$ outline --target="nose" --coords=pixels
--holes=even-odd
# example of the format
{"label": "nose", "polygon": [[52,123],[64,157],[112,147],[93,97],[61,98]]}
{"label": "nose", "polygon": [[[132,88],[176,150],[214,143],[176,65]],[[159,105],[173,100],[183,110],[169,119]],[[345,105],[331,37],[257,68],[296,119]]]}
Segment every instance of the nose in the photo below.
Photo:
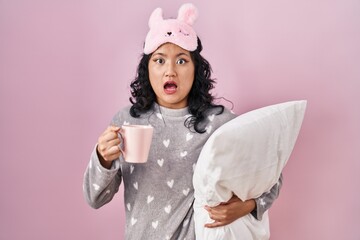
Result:
{"label": "nose", "polygon": [[165,77],[166,75],[166,77],[170,77],[171,75],[171,77],[176,76],[176,68],[175,63],[169,62],[168,63],[166,67]]}

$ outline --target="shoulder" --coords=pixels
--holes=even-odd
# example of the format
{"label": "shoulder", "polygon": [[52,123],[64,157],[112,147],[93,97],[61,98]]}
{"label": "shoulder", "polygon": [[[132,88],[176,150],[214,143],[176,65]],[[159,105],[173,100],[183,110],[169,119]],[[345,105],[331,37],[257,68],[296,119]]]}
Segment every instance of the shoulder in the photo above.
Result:
{"label": "shoulder", "polygon": [[227,122],[235,118],[236,116],[232,111],[226,108],[222,109],[224,110],[220,112],[221,108],[211,108],[213,109],[209,109],[206,113],[206,118],[202,123],[202,127],[209,133],[211,133],[218,128]]}
{"label": "shoulder", "polygon": [[131,116],[130,111],[132,105],[129,105],[119,110],[113,117],[111,123],[111,125],[119,126],[130,124],[149,124],[149,117],[155,113],[155,108],[153,107],[146,112],[142,113],[141,113],[139,117],[135,117]]}
{"label": "shoulder", "polygon": [[130,118],[132,118],[130,114],[130,111],[131,105],[129,105],[121,109],[117,112],[116,112],[111,121],[111,125],[120,126],[121,126],[125,123],[123,122],[129,121]]}
{"label": "shoulder", "polygon": [[229,109],[224,107],[223,111],[219,113],[219,110],[215,109],[211,109],[207,114],[209,120],[215,121],[215,123],[217,123],[221,125],[231,120],[236,117],[235,113]]}

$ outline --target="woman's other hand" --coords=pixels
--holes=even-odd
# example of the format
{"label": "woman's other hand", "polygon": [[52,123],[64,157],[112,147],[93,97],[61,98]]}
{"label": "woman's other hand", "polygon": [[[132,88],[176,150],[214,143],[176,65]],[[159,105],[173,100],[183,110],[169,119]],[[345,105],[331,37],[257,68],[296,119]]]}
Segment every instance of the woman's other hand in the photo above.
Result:
{"label": "woman's other hand", "polygon": [[210,217],[215,222],[205,224],[205,227],[209,228],[213,228],[227,225],[240,218],[252,212],[256,208],[256,203],[254,199],[250,199],[246,201],[243,201],[234,195],[228,202],[222,203],[218,206],[214,207],[205,206],[205,208],[208,212]]}

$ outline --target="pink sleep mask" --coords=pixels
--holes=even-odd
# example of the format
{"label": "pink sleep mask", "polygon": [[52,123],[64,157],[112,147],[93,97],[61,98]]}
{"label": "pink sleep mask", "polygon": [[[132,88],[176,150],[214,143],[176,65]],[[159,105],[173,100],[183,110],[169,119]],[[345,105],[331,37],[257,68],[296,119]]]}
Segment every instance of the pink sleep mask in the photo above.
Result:
{"label": "pink sleep mask", "polygon": [[155,51],[159,47],[163,44],[169,42],[177,45],[186,50],[191,51],[196,50],[197,46],[197,35],[192,26],[198,16],[197,8],[192,4],[188,3],[181,6],[178,12],[178,17],[175,19],[163,19],[163,13],[161,8],[156,8],[152,13],[149,19],[149,27],[150,29],[147,35],[145,40],[144,53],[149,54]]}

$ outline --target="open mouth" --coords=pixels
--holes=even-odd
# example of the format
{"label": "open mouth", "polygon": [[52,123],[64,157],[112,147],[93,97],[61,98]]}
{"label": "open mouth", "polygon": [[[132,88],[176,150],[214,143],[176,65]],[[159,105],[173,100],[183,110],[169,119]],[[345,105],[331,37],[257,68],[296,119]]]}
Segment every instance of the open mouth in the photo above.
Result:
{"label": "open mouth", "polygon": [[164,85],[164,89],[167,94],[171,94],[176,92],[177,88],[177,84],[173,81],[167,81]]}

